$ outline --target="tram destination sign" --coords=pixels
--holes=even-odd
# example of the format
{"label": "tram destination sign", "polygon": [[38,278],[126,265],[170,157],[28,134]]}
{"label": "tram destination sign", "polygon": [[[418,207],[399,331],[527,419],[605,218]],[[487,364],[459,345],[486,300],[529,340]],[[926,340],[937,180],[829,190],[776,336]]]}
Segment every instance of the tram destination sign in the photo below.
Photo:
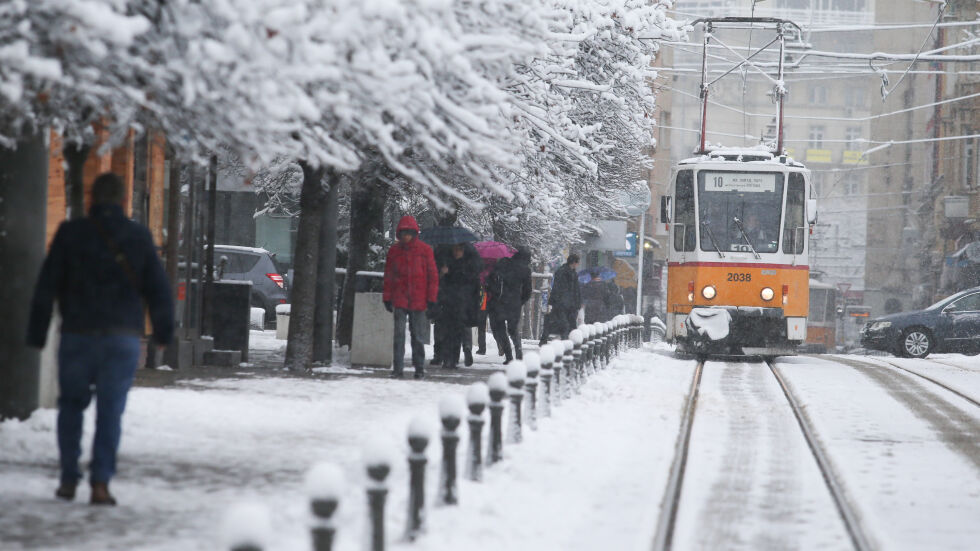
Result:
{"label": "tram destination sign", "polygon": [[776,185],[776,173],[765,172],[761,173],[729,172],[704,172],[705,191],[737,192],[774,192]]}

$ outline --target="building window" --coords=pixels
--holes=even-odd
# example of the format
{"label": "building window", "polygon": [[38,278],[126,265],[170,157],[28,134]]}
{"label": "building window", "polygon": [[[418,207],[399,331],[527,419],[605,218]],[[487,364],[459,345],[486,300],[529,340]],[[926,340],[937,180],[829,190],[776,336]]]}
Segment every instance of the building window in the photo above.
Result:
{"label": "building window", "polygon": [[963,153],[963,176],[962,176],[964,188],[968,190],[973,188],[976,184],[977,180],[976,144],[975,137],[964,140]]}
{"label": "building window", "polygon": [[843,195],[857,195],[861,193],[861,177],[854,173],[845,173],[842,183],[842,187]]}
{"label": "building window", "polygon": [[845,106],[849,108],[860,108],[865,106],[865,89],[861,87],[848,87],[845,91]]}
{"label": "building window", "polygon": [[809,88],[809,102],[813,105],[825,105],[827,102],[827,87],[820,85],[814,85]]}
{"label": "building window", "polygon": [[825,127],[821,125],[817,125],[815,126],[811,126],[809,132],[809,148],[814,149],[819,149],[823,147],[823,141],[825,133]]}
{"label": "building window", "polygon": [[847,127],[845,131],[845,139],[847,143],[846,148],[849,150],[857,150],[860,146],[858,142],[862,137],[862,127]]}

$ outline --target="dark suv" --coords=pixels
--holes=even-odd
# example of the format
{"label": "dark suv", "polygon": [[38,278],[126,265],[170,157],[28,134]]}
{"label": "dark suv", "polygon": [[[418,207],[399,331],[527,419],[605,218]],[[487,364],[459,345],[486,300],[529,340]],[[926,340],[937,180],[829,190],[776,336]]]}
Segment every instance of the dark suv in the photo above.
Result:
{"label": "dark suv", "polygon": [[960,352],[970,355],[980,353],[980,287],[975,287],[952,295],[922,310],[892,314],[872,320],[866,324],[861,333],[861,342],[864,347],[895,353],[900,356],[922,358],[933,352]]}
{"label": "dark suv", "polygon": [[221,257],[227,257],[222,275],[222,279],[248,281],[252,281],[252,290],[251,303],[253,307],[259,307],[265,309],[267,321],[275,320],[275,306],[288,302],[288,289],[284,271],[280,268],[273,255],[267,249],[226,245],[215,245],[215,266],[220,267]]}

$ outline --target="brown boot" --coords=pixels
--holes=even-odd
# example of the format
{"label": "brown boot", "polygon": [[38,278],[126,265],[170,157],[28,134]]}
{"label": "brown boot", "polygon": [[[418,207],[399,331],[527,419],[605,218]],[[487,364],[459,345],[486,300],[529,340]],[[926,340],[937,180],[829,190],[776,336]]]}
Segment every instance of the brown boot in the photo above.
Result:
{"label": "brown boot", "polygon": [[90,504],[95,505],[108,505],[112,506],[116,505],[116,501],[112,495],[109,492],[107,483],[101,483],[93,482],[91,485],[91,493]]}
{"label": "brown boot", "polygon": [[55,493],[56,498],[62,499],[68,501],[74,500],[76,491],[76,485],[74,484],[62,483],[57,489]]}

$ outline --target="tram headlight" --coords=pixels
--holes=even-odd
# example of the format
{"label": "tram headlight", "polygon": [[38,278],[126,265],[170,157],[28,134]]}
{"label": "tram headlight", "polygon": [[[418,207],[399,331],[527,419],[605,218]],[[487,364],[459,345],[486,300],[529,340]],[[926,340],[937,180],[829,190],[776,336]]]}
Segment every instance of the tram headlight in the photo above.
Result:
{"label": "tram headlight", "polygon": [[709,300],[713,299],[716,295],[716,290],[713,286],[709,285],[703,288],[701,292],[702,296],[706,299]]}
{"label": "tram headlight", "polygon": [[774,290],[769,287],[764,287],[761,291],[760,295],[763,300],[768,301],[772,300],[774,297]]}

